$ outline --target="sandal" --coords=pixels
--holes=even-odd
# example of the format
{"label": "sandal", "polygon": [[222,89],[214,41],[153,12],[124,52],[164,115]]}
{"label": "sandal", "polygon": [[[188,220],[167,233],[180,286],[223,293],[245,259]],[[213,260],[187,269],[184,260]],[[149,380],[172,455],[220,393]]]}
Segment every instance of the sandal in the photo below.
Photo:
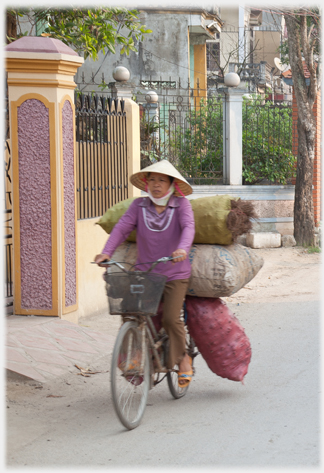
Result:
{"label": "sandal", "polygon": [[[189,385],[192,380],[193,374],[193,369],[190,370],[192,371],[182,372],[178,372],[178,386],[181,388],[185,388]],[[191,366],[192,366],[192,359],[193,358],[189,357]],[[179,381],[181,380],[185,381],[182,385]]]}

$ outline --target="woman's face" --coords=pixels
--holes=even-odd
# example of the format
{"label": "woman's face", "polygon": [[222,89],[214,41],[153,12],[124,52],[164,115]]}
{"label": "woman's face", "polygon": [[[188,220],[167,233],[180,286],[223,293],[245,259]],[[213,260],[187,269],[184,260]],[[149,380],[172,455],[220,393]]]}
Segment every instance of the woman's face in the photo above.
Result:
{"label": "woman's face", "polygon": [[170,187],[171,183],[170,177],[164,174],[157,173],[151,172],[147,180],[148,182],[148,188],[151,193],[153,197],[158,198],[163,197],[168,191]]}

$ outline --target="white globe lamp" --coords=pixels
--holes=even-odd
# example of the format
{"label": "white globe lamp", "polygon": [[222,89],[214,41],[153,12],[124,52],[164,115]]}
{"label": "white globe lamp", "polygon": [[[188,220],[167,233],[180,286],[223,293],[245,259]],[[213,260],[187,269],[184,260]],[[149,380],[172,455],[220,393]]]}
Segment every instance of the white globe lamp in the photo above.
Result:
{"label": "white globe lamp", "polygon": [[128,69],[125,67],[121,66],[117,66],[113,71],[113,77],[115,80],[116,81],[120,82],[124,82],[128,81],[130,77],[130,73]]}
{"label": "white globe lamp", "polygon": [[224,78],[224,82],[227,87],[237,87],[240,83],[240,79],[239,75],[233,72],[229,72],[231,73],[227,73]]}
{"label": "white globe lamp", "polygon": [[154,91],[148,91],[145,96],[145,99],[147,103],[157,103],[158,101],[158,94]]}

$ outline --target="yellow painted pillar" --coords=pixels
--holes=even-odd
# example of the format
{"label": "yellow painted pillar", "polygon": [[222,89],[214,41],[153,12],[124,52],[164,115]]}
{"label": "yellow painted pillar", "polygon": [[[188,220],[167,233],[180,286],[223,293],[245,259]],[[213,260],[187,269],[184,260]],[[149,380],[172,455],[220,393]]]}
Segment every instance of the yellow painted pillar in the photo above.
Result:
{"label": "yellow painted pillar", "polygon": [[[192,47],[194,47],[194,100],[195,108],[199,108],[200,100],[203,99],[207,99],[207,70],[206,47],[206,43],[201,44],[196,44]],[[199,88],[196,87],[199,82]]]}
{"label": "yellow painted pillar", "polygon": [[10,134],[13,168],[13,238],[14,314],[29,315],[56,316],[73,320],[72,314],[78,307],[76,236],[75,158],[74,81],[74,75],[84,60],[59,40],[45,37],[24,37],[4,47],[5,51],[9,101]]}

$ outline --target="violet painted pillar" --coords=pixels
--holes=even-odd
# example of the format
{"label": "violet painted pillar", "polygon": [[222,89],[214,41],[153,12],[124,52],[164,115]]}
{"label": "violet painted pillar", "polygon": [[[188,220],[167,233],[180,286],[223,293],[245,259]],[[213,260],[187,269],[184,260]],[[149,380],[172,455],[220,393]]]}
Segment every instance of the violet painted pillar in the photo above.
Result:
{"label": "violet painted pillar", "polygon": [[73,77],[84,61],[73,50],[58,40],[46,37],[23,37],[5,47],[6,67],[8,75],[9,110],[10,118],[10,137],[12,149],[13,175],[13,226],[14,314],[58,316],[64,318],[78,308],[76,237],[75,158],[74,82]]}

